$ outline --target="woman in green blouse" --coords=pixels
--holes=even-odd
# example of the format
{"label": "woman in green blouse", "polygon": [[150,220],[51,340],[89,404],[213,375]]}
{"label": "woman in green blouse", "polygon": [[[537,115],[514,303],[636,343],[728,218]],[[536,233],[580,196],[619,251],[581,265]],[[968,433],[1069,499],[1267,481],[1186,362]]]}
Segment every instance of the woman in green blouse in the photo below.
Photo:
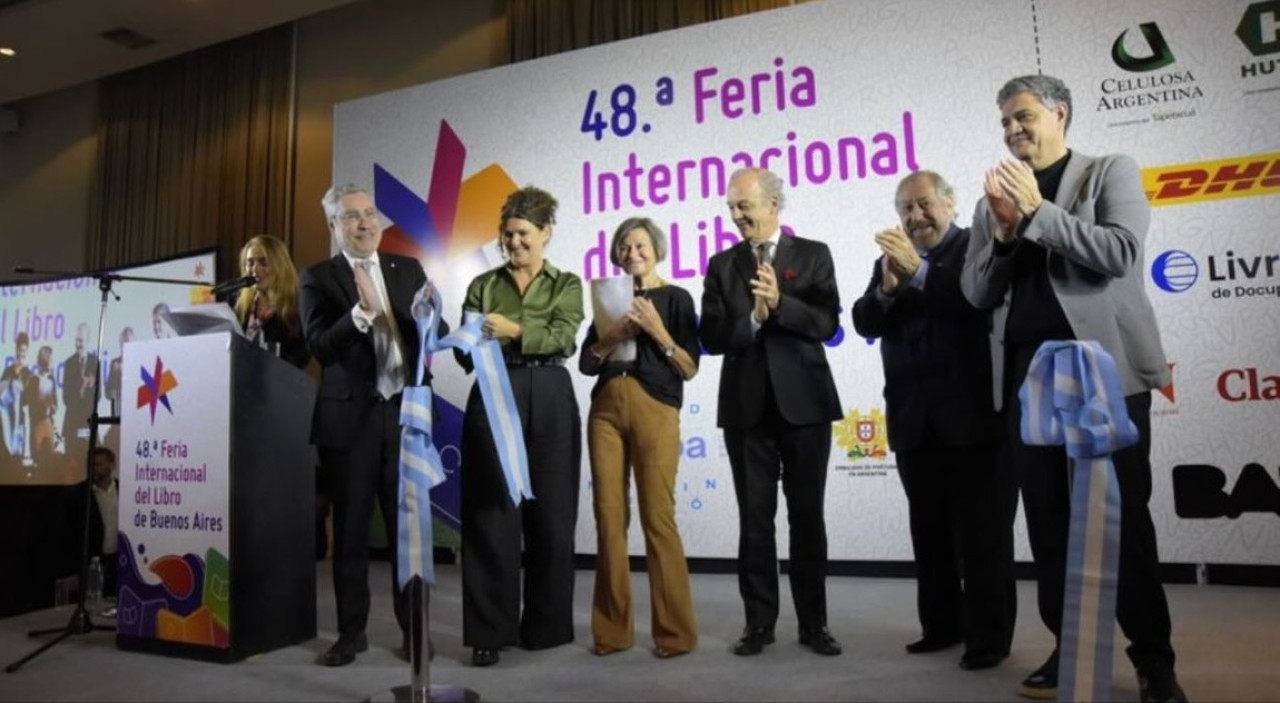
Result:
{"label": "woman in green blouse", "polygon": [[[526,649],[544,649],[573,641],[574,534],[577,517],[581,451],[580,413],[565,360],[575,354],[577,333],[584,317],[581,279],[544,261],[544,250],[551,238],[557,201],[548,193],[532,186],[511,193],[501,211],[499,245],[508,262],[476,277],[469,285],[463,310],[484,314],[483,333],[500,341],[524,435],[531,486],[535,498],[516,506],[510,498],[479,390],[473,386],[465,413],[461,450],[462,508],[463,640],[472,650],[472,665],[489,666],[498,663],[503,646],[518,645]],[[469,359],[458,358],[469,369]]]}

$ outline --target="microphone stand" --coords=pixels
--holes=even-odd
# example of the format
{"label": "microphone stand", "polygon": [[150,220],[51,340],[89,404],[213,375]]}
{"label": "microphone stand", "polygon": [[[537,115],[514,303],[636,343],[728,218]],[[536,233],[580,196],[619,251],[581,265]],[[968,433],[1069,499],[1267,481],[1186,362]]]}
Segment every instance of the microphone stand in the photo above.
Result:
{"label": "microphone stand", "polygon": [[98,272],[82,273],[38,270],[26,267],[15,267],[14,272],[26,274],[47,275],[57,278],[71,278],[90,277],[97,279],[101,297],[98,325],[95,377],[93,387],[93,410],[88,419],[89,437],[86,459],[86,487],[82,509],[83,527],[81,538],[80,568],[79,575],[80,585],[76,608],[64,627],[29,631],[29,637],[40,637],[59,632],[56,637],[22,658],[6,666],[5,673],[14,673],[26,663],[73,634],[87,634],[97,631],[115,631],[115,626],[94,624],[86,607],[88,569],[90,560],[89,547],[91,501],[95,500],[93,489],[94,469],[94,458],[97,448],[99,425],[120,424],[119,415],[99,416],[98,407],[101,397],[103,346],[108,294],[120,298],[111,288],[116,281],[132,281],[171,284],[209,286],[208,282],[198,281],[123,275],[112,272]]}

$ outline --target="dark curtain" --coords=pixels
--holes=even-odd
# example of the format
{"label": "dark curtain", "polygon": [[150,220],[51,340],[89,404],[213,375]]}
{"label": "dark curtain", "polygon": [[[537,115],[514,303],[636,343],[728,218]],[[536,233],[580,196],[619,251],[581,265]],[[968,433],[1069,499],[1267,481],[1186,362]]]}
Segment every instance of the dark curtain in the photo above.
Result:
{"label": "dark curtain", "polygon": [[93,268],[109,268],[217,245],[219,277],[238,275],[237,255],[244,241],[255,234],[271,234],[286,240],[291,230],[294,98],[293,77],[294,31],[291,23],[104,79],[100,99],[98,168],[91,202],[87,262]]}
{"label": "dark curtain", "polygon": [[510,61],[515,62],[729,17],[794,5],[796,0],[509,0],[507,14],[509,23]]}

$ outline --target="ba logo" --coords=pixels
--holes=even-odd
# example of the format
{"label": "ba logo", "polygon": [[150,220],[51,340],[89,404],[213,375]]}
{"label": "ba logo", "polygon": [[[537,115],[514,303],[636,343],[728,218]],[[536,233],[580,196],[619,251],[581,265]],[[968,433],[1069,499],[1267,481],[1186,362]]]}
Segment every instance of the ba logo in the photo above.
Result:
{"label": "ba logo", "polygon": [[1117,66],[1124,70],[1132,72],[1147,72],[1157,70],[1173,63],[1174,57],[1157,24],[1152,21],[1139,26],[1148,46],[1150,51],[1149,55],[1136,57],[1129,53],[1125,46],[1125,38],[1128,33],[1127,29],[1118,36],[1113,44],[1112,51],[1112,59]]}
{"label": "ba logo", "polygon": [[888,453],[888,444],[885,419],[880,409],[876,408],[869,414],[863,414],[856,410],[852,411],[834,427],[835,438],[838,446],[845,451],[845,457],[852,460],[873,459],[884,459]]}
{"label": "ba logo", "polygon": [[1200,271],[1198,262],[1187,252],[1179,250],[1169,250],[1156,257],[1151,266],[1151,276],[1157,287],[1164,291],[1171,293],[1182,293],[1191,288],[1198,280]]}
{"label": "ba logo", "polygon": [[1239,518],[1244,513],[1273,513],[1280,516],[1280,488],[1260,463],[1249,463],[1243,468],[1232,487],[1228,488],[1228,477],[1222,469],[1213,465],[1196,464],[1175,466],[1172,471],[1172,479],[1176,514],[1183,519]]}

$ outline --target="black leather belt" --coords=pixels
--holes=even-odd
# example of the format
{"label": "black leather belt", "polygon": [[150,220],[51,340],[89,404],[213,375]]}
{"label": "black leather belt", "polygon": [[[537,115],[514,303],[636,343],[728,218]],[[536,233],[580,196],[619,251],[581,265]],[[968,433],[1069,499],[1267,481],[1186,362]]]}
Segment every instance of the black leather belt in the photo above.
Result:
{"label": "black leather belt", "polygon": [[566,357],[557,355],[528,355],[504,353],[504,360],[507,367],[536,367],[563,366],[566,362]]}

